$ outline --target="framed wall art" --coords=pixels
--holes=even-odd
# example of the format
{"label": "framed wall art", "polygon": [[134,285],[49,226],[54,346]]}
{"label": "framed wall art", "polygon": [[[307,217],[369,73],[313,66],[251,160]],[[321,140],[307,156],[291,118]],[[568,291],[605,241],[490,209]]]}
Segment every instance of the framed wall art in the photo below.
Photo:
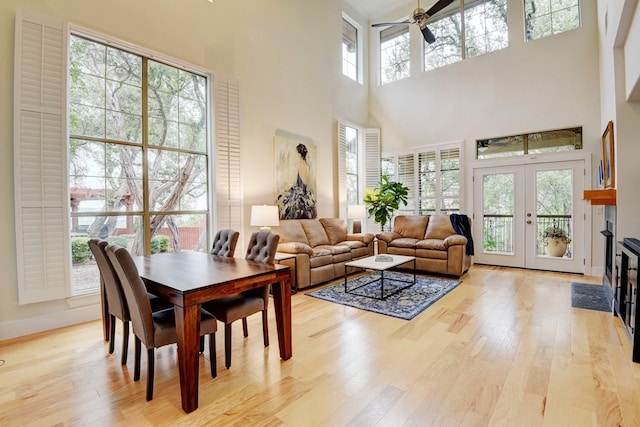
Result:
{"label": "framed wall art", "polygon": [[615,168],[614,145],[614,135],[613,122],[609,121],[603,133],[602,138],[603,160],[603,176],[604,188],[607,189],[615,188]]}
{"label": "framed wall art", "polygon": [[276,203],[279,209],[280,219],[311,219],[317,217],[317,193],[316,180],[317,148],[312,139],[295,135],[281,130],[277,130],[274,138],[276,160],[276,175],[275,179],[276,189]]}

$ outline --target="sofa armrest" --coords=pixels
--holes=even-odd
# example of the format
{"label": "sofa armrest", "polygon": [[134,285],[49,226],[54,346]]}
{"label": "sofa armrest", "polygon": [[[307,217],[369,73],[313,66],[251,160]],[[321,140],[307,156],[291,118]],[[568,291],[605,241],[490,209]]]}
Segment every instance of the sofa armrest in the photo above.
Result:
{"label": "sofa armrest", "polygon": [[445,247],[448,248],[452,246],[458,245],[465,246],[467,242],[467,238],[461,235],[451,235],[445,238],[443,241]]}
{"label": "sofa armrest", "polygon": [[298,242],[288,242],[286,243],[282,243],[277,245],[277,251],[280,252],[292,254],[299,254],[303,253],[312,256],[313,252],[311,247],[306,244]]}
{"label": "sofa armrest", "polygon": [[347,237],[347,241],[358,241],[362,242],[367,245],[373,241],[374,239],[374,235],[370,233],[357,233],[355,234],[348,234]]}
{"label": "sofa armrest", "polygon": [[399,233],[393,232],[385,232],[376,234],[376,235],[379,240],[382,240],[387,243],[391,242],[391,241],[402,237]]}

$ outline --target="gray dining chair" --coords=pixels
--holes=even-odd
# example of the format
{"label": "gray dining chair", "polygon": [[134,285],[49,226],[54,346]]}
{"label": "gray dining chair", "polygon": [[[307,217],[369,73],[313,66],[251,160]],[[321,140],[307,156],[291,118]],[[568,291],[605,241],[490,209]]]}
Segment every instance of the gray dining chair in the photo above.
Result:
{"label": "gray dining chair", "polygon": [[[109,260],[105,251],[108,242],[100,239],[90,239],[88,243],[99,270],[101,280],[104,290],[110,327],[109,342],[109,354],[113,354],[116,329],[116,318],[120,319],[123,325],[123,337],[121,363],[124,366],[127,362],[129,336],[129,322],[131,320],[123,288],[110,260]],[[173,307],[173,304],[148,292],[147,295],[153,312]]]}
{"label": "gray dining chair", "polygon": [[216,232],[210,253],[216,255],[228,257],[233,257],[235,252],[236,247],[239,236],[239,232],[235,231],[231,229],[221,229]]}
{"label": "gray dining chair", "polygon": [[[140,277],[136,266],[130,254],[125,248],[111,244],[106,247],[106,252],[122,284],[129,310],[135,338],[135,356],[134,381],[139,381],[140,375],[141,343],[147,350],[147,387],[146,400],[150,401],[153,397],[153,391],[155,356],[155,348],[178,342],[177,340],[175,312],[173,308],[152,312],[144,283]],[[211,375],[214,379],[217,375],[215,344],[215,333],[217,329],[216,318],[202,308],[200,315],[200,336],[209,335],[209,345]]]}
{"label": "gray dining chair", "polygon": [[[231,353],[232,323],[242,318],[244,338],[248,337],[247,316],[257,313],[262,312],[263,335],[264,347],[269,346],[268,325],[268,303],[270,286],[258,288],[227,296],[204,303],[203,307],[212,314],[225,325],[225,367],[230,369],[231,361]],[[260,231],[252,233],[245,258],[249,260],[273,264],[280,236],[267,231]]]}

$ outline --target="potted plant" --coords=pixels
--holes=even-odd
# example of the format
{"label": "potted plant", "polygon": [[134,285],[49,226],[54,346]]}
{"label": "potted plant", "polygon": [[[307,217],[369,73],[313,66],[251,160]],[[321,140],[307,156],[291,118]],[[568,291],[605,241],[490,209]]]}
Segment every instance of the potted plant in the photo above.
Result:
{"label": "potted plant", "polygon": [[564,256],[568,245],[571,241],[564,230],[554,225],[545,229],[542,236],[545,251],[548,256],[559,257]]}
{"label": "potted plant", "polygon": [[381,225],[383,231],[386,224],[391,222],[392,216],[395,210],[399,209],[401,203],[407,205],[407,198],[409,189],[401,183],[392,181],[386,175],[382,175],[381,180],[375,189],[365,189],[363,200],[366,206],[369,217],[373,217],[375,222]]}

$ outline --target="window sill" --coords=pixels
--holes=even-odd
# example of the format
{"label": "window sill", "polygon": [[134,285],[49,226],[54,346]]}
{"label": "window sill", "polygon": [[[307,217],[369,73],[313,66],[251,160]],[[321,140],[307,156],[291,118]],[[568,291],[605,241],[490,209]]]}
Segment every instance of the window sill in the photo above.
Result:
{"label": "window sill", "polygon": [[69,308],[76,308],[89,306],[99,304],[101,303],[100,292],[95,290],[94,292],[73,296],[66,299],[67,305],[68,303]]}

